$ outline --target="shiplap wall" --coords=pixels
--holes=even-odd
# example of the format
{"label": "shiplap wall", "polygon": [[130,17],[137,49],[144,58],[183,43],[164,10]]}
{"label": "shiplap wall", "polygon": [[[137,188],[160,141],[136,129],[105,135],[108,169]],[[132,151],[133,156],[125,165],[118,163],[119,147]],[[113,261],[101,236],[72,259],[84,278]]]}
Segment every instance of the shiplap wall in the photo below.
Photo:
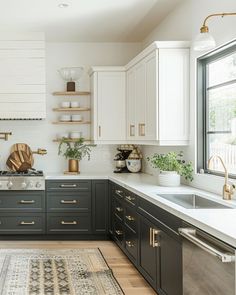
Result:
{"label": "shiplap wall", "polygon": [[0,33],[0,119],[43,119],[46,115],[46,93],[45,70],[45,44],[44,33],[36,32],[34,33]]}

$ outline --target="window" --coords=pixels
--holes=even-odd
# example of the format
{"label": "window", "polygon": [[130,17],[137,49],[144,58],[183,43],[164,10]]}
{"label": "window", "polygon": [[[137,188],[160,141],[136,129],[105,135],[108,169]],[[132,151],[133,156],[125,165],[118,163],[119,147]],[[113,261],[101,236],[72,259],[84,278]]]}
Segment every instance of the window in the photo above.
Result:
{"label": "window", "polygon": [[[198,169],[204,168],[205,172],[210,172],[207,168],[208,159],[213,155],[217,155],[221,156],[225,163],[228,170],[232,177],[236,177],[236,47],[235,42],[225,46],[210,54],[202,57],[198,59],[198,144]],[[215,159],[213,163],[213,170],[217,173],[222,173],[224,170],[219,160]]]}

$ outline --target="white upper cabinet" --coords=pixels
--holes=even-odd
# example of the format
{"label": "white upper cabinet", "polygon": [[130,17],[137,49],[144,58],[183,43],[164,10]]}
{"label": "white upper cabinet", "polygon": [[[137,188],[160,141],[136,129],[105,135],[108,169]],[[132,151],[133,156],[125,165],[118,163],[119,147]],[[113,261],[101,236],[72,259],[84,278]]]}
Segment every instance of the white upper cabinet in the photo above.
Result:
{"label": "white upper cabinet", "polygon": [[0,36],[0,119],[42,119],[46,117],[46,102],[45,98],[46,94],[45,87],[45,42],[43,33],[1,33]]}
{"label": "white upper cabinet", "polygon": [[91,80],[91,102],[92,126],[91,130],[92,134],[92,139],[98,142],[100,141],[109,143],[113,143],[126,140],[126,80],[125,69],[122,67],[93,67],[90,72]]}
{"label": "white upper cabinet", "polygon": [[189,50],[187,42],[155,42],[148,47],[130,62],[127,67],[127,141],[143,144],[174,145],[188,145],[189,119]]}

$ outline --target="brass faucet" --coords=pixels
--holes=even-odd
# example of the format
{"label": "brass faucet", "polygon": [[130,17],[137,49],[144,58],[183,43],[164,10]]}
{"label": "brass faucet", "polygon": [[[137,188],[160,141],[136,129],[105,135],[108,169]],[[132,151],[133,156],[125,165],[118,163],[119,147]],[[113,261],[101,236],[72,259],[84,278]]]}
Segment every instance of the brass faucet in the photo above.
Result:
{"label": "brass faucet", "polygon": [[217,155],[212,155],[208,161],[208,169],[210,169],[210,166],[213,159],[218,158],[220,161],[224,169],[225,173],[225,183],[223,187],[223,199],[226,200],[231,200],[234,192],[235,190],[235,186],[228,183],[228,171],[226,167],[224,162],[221,157]]}

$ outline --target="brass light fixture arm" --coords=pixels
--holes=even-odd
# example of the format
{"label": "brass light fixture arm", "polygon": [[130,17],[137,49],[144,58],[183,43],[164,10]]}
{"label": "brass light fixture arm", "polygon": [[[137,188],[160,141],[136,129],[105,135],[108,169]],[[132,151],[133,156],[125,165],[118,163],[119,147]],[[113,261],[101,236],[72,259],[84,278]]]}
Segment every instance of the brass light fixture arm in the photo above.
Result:
{"label": "brass light fixture arm", "polygon": [[2,139],[6,141],[8,140],[9,136],[13,135],[12,134],[12,132],[0,132],[0,139]]}
{"label": "brass light fixture arm", "polygon": [[236,16],[236,12],[230,12],[228,13],[217,13],[208,15],[204,20],[203,24],[200,30],[201,30],[201,33],[205,33],[209,31],[207,24],[206,26],[206,22],[207,22],[209,18],[214,17],[221,16],[222,18],[226,16]]}

